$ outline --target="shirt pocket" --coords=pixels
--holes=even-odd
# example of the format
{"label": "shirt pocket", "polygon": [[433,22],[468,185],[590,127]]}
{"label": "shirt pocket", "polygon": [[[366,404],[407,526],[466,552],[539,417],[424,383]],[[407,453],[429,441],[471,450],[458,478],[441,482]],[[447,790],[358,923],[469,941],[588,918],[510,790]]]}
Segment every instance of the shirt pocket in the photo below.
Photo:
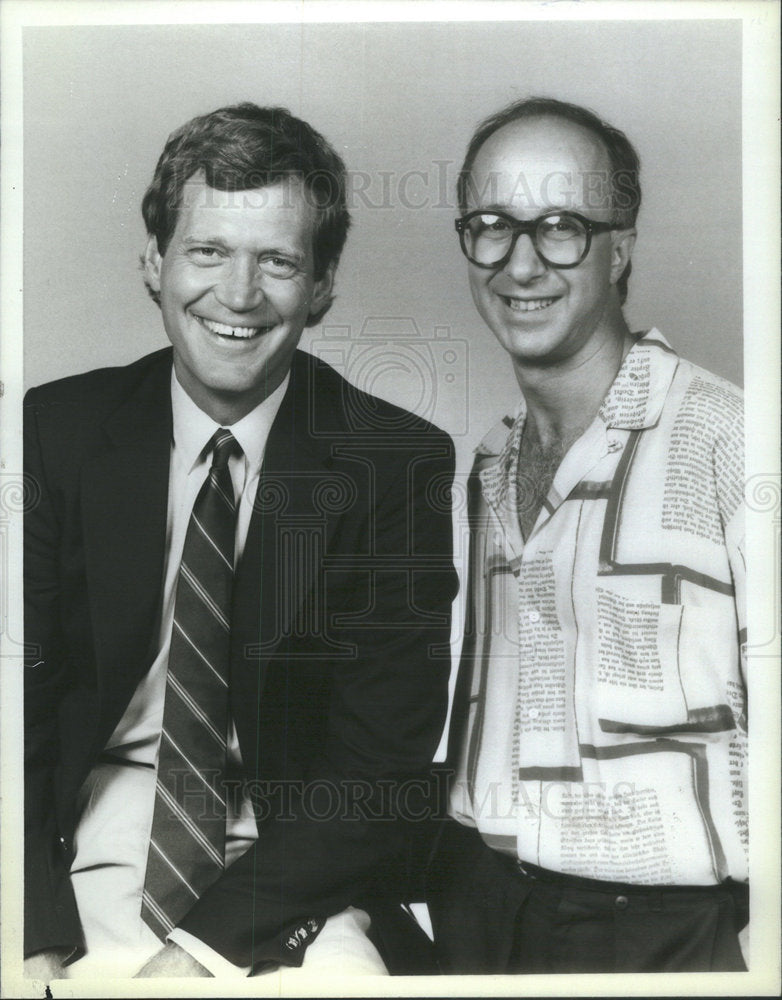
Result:
{"label": "shirt pocket", "polygon": [[605,733],[627,733],[649,736],[661,735],[688,722],[688,707],[681,675],[681,638],[684,608],[680,605],[632,597],[625,592],[598,586],[597,591],[597,633],[595,637],[595,661],[592,673],[598,727]]}

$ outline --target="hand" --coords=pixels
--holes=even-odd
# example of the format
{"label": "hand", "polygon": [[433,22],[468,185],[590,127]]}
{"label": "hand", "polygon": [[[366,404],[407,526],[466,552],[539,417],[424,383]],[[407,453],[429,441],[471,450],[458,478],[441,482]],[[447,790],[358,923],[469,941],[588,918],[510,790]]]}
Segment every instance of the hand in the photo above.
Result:
{"label": "hand", "polygon": [[740,946],[745,964],[749,970],[749,922],[739,933],[738,937]]}
{"label": "hand", "polygon": [[211,977],[211,973],[187,952],[176,944],[169,942],[146,962],[134,978],[177,977]]}
{"label": "hand", "polygon": [[47,984],[52,980],[66,978],[67,974],[63,965],[63,961],[70,952],[60,949],[52,949],[38,952],[25,959],[23,966],[23,974],[25,978],[35,979]]}

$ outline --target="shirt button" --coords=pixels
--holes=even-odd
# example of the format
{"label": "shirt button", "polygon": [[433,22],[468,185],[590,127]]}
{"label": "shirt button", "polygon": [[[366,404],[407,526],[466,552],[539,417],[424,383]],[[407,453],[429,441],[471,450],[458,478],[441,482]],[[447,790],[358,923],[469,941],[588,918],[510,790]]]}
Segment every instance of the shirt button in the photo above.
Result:
{"label": "shirt button", "polygon": [[528,712],[528,717],[533,720],[538,718],[540,714],[538,708],[531,708]]}
{"label": "shirt button", "polygon": [[629,905],[629,901],[627,897],[622,895],[620,895],[615,898],[615,905],[617,909],[622,910],[626,909]]}
{"label": "shirt button", "polygon": [[528,613],[528,620],[532,623],[536,623],[540,621],[540,613],[534,610]]}

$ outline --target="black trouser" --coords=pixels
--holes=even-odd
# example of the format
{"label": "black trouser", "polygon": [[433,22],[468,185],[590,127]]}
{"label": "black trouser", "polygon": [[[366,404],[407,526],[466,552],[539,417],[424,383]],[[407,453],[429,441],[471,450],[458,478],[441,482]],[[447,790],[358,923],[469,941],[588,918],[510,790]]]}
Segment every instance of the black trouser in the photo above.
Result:
{"label": "black trouser", "polygon": [[512,859],[487,847],[476,831],[452,822],[445,824],[430,867],[428,897],[440,967],[445,972],[466,974],[507,973],[745,971],[737,934],[747,921],[747,888],[735,882],[714,886],[642,887],[567,877],[526,866],[526,875]]}

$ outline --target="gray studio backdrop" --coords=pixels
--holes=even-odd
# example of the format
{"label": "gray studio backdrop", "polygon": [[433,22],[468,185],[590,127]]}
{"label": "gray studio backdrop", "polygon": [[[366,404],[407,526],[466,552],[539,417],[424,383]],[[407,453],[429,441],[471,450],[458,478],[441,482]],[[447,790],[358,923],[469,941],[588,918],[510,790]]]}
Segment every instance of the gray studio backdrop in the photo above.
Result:
{"label": "gray studio backdrop", "polygon": [[325,134],[339,148],[350,170],[354,224],[338,275],[336,302],[321,326],[305,332],[304,346],[330,361],[363,386],[428,416],[455,436],[460,470],[468,469],[471,450],[490,425],[516,404],[517,390],[508,361],[474,310],[452,221],[456,214],[454,180],[470,133],[479,120],[513,98],[540,93],[586,104],[630,134],[642,157],[644,196],[627,311],[634,329],[657,325],[683,354],[738,383],[742,381],[741,26],[735,21],[668,22],[553,22],[34,28],[25,31],[25,216],[24,245],[26,386],[98,366],[124,364],[166,343],[157,308],[145,293],[137,267],[145,236],[138,205],[168,133],[191,116],[240,99],[286,106]]}

